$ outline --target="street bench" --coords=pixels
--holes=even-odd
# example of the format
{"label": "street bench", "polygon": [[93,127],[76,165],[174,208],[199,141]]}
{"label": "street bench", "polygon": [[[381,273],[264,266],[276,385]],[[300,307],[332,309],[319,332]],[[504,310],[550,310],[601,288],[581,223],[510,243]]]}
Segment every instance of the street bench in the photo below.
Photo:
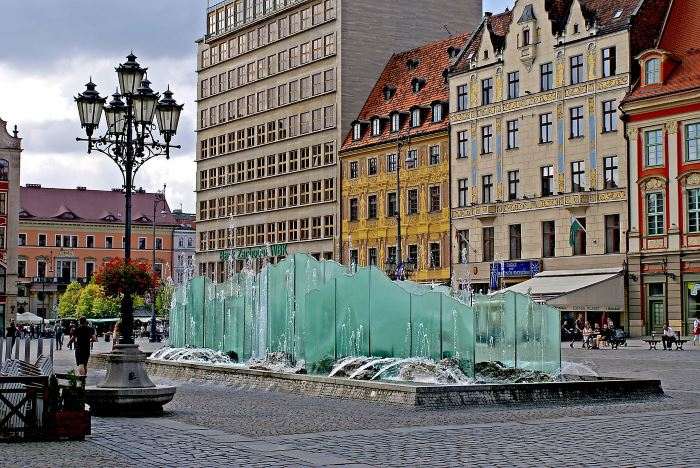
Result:
{"label": "street bench", "polygon": [[683,345],[688,342],[692,340],[691,339],[687,337],[677,337],[675,341],[674,341],[676,348],[676,350],[683,350]]}
{"label": "street bench", "polygon": [[657,345],[662,342],[662,340],[657,338],[654,338],[649,337],[645,338],[642,338],[642,341],[647,343],[649,346],[649,350],[653,350],[651,349],[657,350]]}

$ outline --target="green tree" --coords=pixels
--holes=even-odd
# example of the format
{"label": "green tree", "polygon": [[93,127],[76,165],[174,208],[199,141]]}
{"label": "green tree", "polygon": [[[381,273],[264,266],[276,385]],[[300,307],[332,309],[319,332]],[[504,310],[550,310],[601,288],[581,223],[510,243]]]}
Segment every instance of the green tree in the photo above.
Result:
{"label": "green tree", "polygon": [[156,295],[156,312],[158,316],[163,318],[167,318],[169,314],[172,299],[175,289],[173,285],[168,283],[163,282]]}
{"label": "green tree", "polygon": [[97,318],[115,318],[119,317],[120,311],[120,302],[118,299],[106,297],[103,293],[102,295],[96,298],[93,304],[93,312]]}
{"label": "green tree", "polygon": [[61,296],[59,300],[58,313],[60,317],[76,317],[78,303],[81,295],[82,289],[81,285],[78,282],[74,281],[68,285],[65,292]]}
{"label": "green tree", "polygon": [[101,318],[95,314],[95,303],[98,298],[104,297],[104,293],[102,289],[98,284],[90,283],[82,289],[77,305],[78,316],[84,316],[87,318]]}

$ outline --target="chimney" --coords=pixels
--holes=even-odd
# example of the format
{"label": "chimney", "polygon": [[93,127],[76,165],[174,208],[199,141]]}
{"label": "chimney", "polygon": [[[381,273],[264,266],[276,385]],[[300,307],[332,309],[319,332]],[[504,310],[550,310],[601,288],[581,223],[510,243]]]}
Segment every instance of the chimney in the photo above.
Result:
{"label": "chimney", "polygon": [[40,188],[42,187],[41,184],[31,184],[29,183],[25,185],[27,186],[25,187],[30,188]]}
{"label": "chimney", "polygon": [[492,12],[488,11],[485,11],[484,14],[485,17],[490,17],[492,16]]}
{"label": "chimney", "polygon": [[111,191],[114,192],[122,192],[122,188],[112,188]]}
{"label": "chimney", "polygon": [[78,186],[75,188],[79,191],[86,191],[86,187],[84,186]]}

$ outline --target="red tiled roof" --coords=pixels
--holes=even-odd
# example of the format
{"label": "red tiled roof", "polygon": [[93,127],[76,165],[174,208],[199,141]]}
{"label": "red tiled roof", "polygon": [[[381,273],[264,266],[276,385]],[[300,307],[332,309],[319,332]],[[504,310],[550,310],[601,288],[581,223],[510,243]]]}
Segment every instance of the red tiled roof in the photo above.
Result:
{"label": "red tiled roof", "polygon": [[[395,112],[408,113],[414,106],[426,107],[437,101],[447,103],[449,96],[449,89],[443,74],[449,67],[451,59],[447,49],[463,47],[468,38],[467,32],[449,38],[433,42],[414,49],[392,55],[368,97],[357,119],[365,123],[376,116],[382,117],[382,132],[377,136],[372,136],[370,126],[365,124],[361,140],[353,140],[352,129],[348,134],[341,150],[350,149],[396,139],[396,134],[389,131],[389,114]],[[442,122],[432,123],[432,109],[424,113],[421,126],[410,130],[413,135],[435,131],[446,128],[448,124],[447,109],[445,107]],[[415,94],[412,89],[413,79],[421,79],[425,81],[424,87]],[[387,100],[384,96],[385,87],[395,88],[395,95]],[[402,118],[402,131],[409,128],[409,119]],[[418,62],[417,67],[410,69],[407,64],[411,59]]]}
{"label": "red tiled roof", "polygon": [[676,62],[675,66],[662,84],[642,86],[638,83],[625,101],[632,101],[700,88],[700,35],[698,31],[700,23],[700,0],[673,0],[657,49],[671,54],[672,59]]}
{"label": "red tiled roof", "polygon": [[[31,219],[96,223],[122,223],[125,210],[125,196],[123,192],[117,191],[47,188],[31,186],[27,187],[21,186],[20,191],[20,219]],[[153,215],[153,203],[157,194],[138,192],[132,194],[132,220],[137,224],[151,224]],[[158,205],[156,221],[158,225],[177,225],[176,221],[171,212],[166,200],[165,207]],[[115,217],[113,221],[108,220],[110,216]],[[159,211],[166,211],[162,215]]]}

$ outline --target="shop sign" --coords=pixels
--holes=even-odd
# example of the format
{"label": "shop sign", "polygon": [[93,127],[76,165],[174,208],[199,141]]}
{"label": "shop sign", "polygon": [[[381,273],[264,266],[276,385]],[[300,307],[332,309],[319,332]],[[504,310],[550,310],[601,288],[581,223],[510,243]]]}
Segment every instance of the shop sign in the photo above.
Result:
{"label": "shop sign", "polygon": [[222,251],[220,254],[221,261],[228,261],[232,254],[234,260],[245,260],[249,258],[253,259],[260,258],[278,257],[287,255],[287,244],[277,244],[251,248],[239,249],[235,249],[231,251]]}
{"label": "shop sign", "polygon": [[541,266],[539,260],[528,260],[524,261],[504,261],[491,263],[490,268],[490,290],[497,290],[499,286],[498,282],[499,278],[532,277],[541,271]]}

